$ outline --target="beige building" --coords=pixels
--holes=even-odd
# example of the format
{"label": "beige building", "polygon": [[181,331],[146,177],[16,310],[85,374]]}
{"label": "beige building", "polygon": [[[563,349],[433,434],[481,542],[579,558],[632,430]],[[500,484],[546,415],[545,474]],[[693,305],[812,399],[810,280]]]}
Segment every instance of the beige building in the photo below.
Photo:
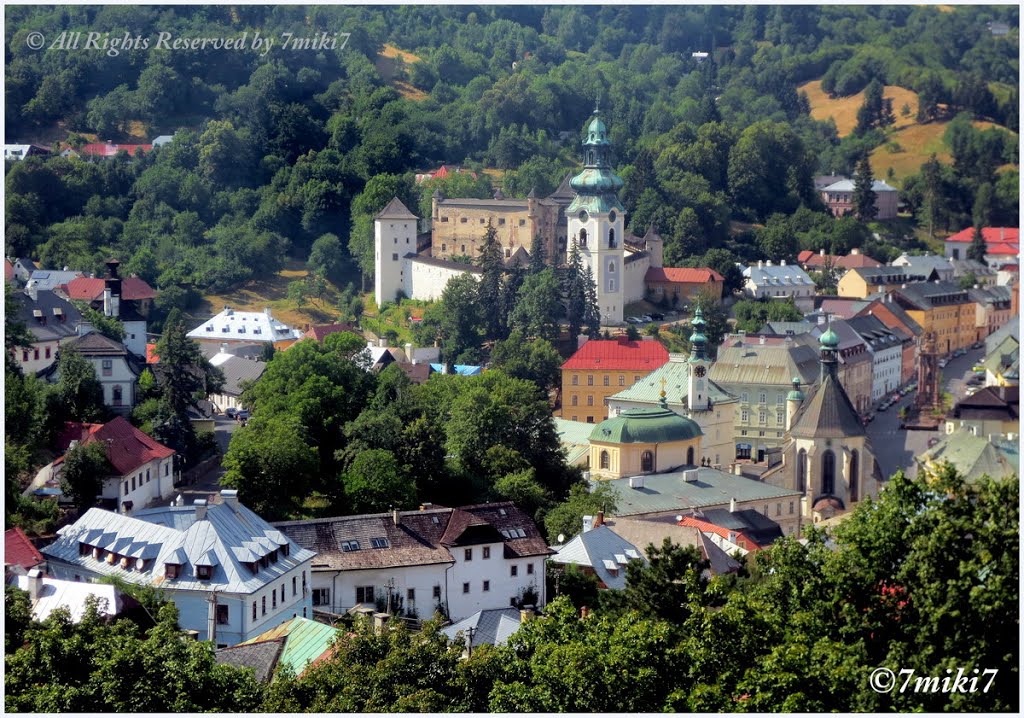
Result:
{"label": "beige building", "polygon": [[675,414],[664,403],[658,408],[626,409],[620,415],[597,424],[590,436],[590,469],[592,478],[610,479],[669,471],[685,466],[693,466],[701,461],[700,441],[702,432],[695,421]]}
{"label": "beige building", "polygon": [[606,398],[636,382],[668,361],[669,355],[663,345],[651,337],[638,341],[630,341],[624,335],[612,340],[589,340],[561,366],[562,386],[561,418],[596,424],[607,416]]}
{"label": "beige building", "polygon": [[887,293],[908,283],[926,281],[926,276],[907,267],[879,266],[881,267],[858,267],[851,269],[841,276],[837,284],[837,292],[840,297],[864,298],[877,293]]}

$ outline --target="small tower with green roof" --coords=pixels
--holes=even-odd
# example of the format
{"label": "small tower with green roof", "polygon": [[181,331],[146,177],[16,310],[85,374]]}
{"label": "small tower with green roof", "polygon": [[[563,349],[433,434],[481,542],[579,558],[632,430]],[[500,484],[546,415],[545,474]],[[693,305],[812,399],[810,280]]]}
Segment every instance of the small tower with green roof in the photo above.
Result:
{"label": "small tower with green roof", "polygon": [[569,181],[575,195],[566,212],[570,240],[578,245],[582,262],[591,269],[596,285],[597,302],[602,324],[618,325],[623,323],[625,250],[624,210],[617,193],[623,186],[623,180],[612,170],[610,158],[611,144],[605,123],[601,120],[599,111],[596,107],[583,142],[584,169]]}
{"label": "small tower with green roof", "polygon": [[793,389],[787,394],[787,415],[786,430],[788,431],[792,427],[794,418],[805,398],[805,396],[800,389],[800,377],[793,377],[792,381],[793,385]]}
{"label": "small tower with green roof", "polygon": [[709,363],[707,357],[707,339],[704,333],[705,321],[702,314],[702,310],[698,307],[691,322],[692,332],[690,337],[691,349],[691,355],[688,361],[689,369],[687,404],[689,411],[708,411],[711,407],[708,391],[708,377]]}

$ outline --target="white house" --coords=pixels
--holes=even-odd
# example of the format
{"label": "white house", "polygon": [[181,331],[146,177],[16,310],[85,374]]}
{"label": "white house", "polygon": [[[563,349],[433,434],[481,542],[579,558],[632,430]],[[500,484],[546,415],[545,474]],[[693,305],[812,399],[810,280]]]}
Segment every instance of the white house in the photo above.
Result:
{"label": "white house", "polygon": [[930,254],[920,255],[910,255],[904,253],[899,257],[891,262],[892,266],[907,268],[909,274],[914,274],[924,276],[928,282],[937,279],[943,281],[953,281],[956,270],[950,260],[944,257]]}
{"label": "white house", "polygon": [[102,616],[113,617],[119,614],[124,608],[124,603],[120,592],[113,585],[62,580],[44,576],[40,569],[32,569],[25,575],[16,575],[11,577],[11,584],[28,593],[32,607],[33,618],[37,621],[44,621],[51,613],[59,608],[67,608],[73,622],[78,623],[85,614],[88,599],[93,598],[97,599],[97,609]]}
{"label": "white house", "polygon": [[807,272],[797,265],[788,264],[784,259],[778,265],[768,260],[744,268],[742,273],[745,279],[744,292],[748,297],[755,299],[775,299],[784,300],[792,298],[801,311],[808,312],[813,309],[813,298],[815,294],[815,286]]}
{"label": "white house", "polygon": [[249,358],[237,356],[226,352],[226,345],[222,351],[212,357],[210,363],[221,370],[224,376],[224,382],[222,390],[217,395],[209,395],[209,399],[221,413],[230,408],[241,409],[241,395],[243,391],[243,382],[256,382],[266,369],[266,362]]}
{"label": "white house", "polygon": [[879,401],[885,396],[899,387],[901,383],[902,351],[902,340],[890,329],[875,316],[867,315],[846,320],[846,324],[864,340],[872,357],[872,382],[871,399],[873,403]]}
{"label": "white house", "polygon": [[[122,416],[104,424],[86,424],[75,422],[67,422],[58,442],[62,450],[96,442],[104,442],[108,460],[114,473],[104,479],[100,496],[108,507],[120,513],[132,515],[155,501],[171,498],[174,488],[174,456],[176,452],[160,443],[135,427]],[[51,481],[59,481],[66,455],[60,457],[51,464]]]}
{"label": "white house", "polygon": [[546,603],[544,561],[551,552],[532,519],[509,502],[454,508],[423,507],[419,510],[275,523],[277,527],[297,543],[318,553],[312,576],[313,605],[327,612],[340,614],[362,605],[428,619],[439,609],[455,622],[481,610],[527,605],[542,606]]}
{"label": "white house", "polygon": [[274,319],[269,307],[262,312],[237,311],[226,305],[221,312],[190,331],[186,336],[197,341],[207,343],[215,342],[219,344],[256,343],[264,344],[285,341],[293,341],[301,338],[302,332]]}
{"label": "white house", "polygon": [[314,552],[303,549],[239,502],[236,491],[221,490],[222,503],[210,504],[198,499],[193,506],[176,505],[142,511],[131,517],[93,508],[73,524],[60,529],[57,540],[43,550],[55,578],[92,581],[113,575],[127,582],[157,587],[178,607],[180,628],[197,632],[199,640],[212,640],[219,646],[233,645],[254,637],[297,616],[311,615],[309,583]]}
{"label": "white house", "polygon": [[[135,404],[137,382],[144,366],[143,360],[130,352],[123,344],[93,331],[61,343],[62,350],[74,350],[93,364],[97,377],[102,385],[104,404],[120,414],[129,414]],[[59,379],[56,362],[39,374],[55,384]]]}

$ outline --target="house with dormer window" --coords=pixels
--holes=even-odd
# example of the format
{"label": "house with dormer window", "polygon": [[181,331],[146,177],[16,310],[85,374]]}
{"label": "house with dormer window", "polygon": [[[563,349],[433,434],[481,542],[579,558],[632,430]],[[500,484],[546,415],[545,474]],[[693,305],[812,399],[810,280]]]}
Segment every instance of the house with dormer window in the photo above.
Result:
{"label": "house with dormer window", "polygon": [[74,523],[59,530],[57,540],[43,550],[54,578],[76,581],[93,581],[112,576],[130,583],[157,588],[178,607],[180,627],[220,646],[236,645],[299,616],[311,617],[312,608],[309,584],[314,552],[304,549],[239,502],[236,490],[221,490],[221,502],[208,505],[205,500],[197,500],[192,507],[177,501],[172,505],[137,512],[131,517],[96,508],[91,509]]}

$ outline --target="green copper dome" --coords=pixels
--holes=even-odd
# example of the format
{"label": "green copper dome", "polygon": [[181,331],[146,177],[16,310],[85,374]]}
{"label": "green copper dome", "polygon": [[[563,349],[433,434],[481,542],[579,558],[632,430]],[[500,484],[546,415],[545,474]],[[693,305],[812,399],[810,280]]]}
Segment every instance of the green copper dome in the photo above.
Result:
{"label": "green copper dome", "polygon": [[787,400],[804,401],[805,396],[799,387],[800,381],[800,377],[793,377],[792,382],[793,386],[793,390],[791,390],[787,396]]}
{"label": "green copper dome", "polygon": [[690,440],[703,435],[699,425],[692,420],[681,416],[666,408],[625,409],[620,415],[607,419],[596,425],[590,436],[591,441],[625,444],[632,443],[663,443]]}
{"label": "green copper dome", "polygon": [[570,179],[570,186],[577,194],[568,210],[571,214],[581,209],[585,209],[591,212],[606,212],[613,208],[623,211],[616,194],[624,186],[624,182],[612,169],[609,157],[611,143],[607,135],[607,128],[595,109],[594,116],[587,129],[587,136],[583,143],[584,151],[584,170]]}
{"label": "green copper dome", "polygon": [[601,144],[606,145],[610,144],[607,138],[607,129],[604,123],[599,117],[595,116],[588,127],[587,132],[587,139],[584,145],[596,145]]}
{"label": "green copper dome", "polygon": [[836,349],[839,345],[839,338],[835,332],[829,327],[826,332],[821,335],[819,342],[823,349]]}

